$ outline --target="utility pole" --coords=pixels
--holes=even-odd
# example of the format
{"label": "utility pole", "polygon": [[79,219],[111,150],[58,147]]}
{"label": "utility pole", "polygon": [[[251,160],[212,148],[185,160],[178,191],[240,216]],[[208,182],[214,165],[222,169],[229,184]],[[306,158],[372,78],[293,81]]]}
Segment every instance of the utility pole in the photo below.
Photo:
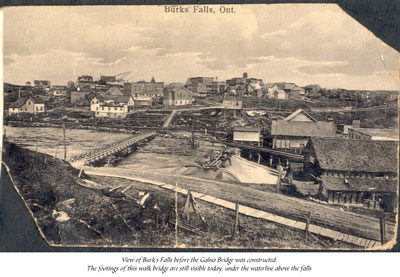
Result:
{"label": "utility pole", "polygon": [[65,128],[65,124],[64,122],[62,123],[63,133],[64,149],[64,160],[66,160],[67,153],[66,146],[66,139]]}
{"label": "utility pole", "polygon": [[358,94],[357,90],[355,94],[356,102],[356,109],[358,109]]}

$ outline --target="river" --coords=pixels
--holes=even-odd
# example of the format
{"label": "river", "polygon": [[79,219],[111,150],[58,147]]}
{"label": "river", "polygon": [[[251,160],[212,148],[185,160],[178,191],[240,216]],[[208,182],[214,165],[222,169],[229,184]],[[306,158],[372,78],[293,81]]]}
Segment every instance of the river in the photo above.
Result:
{"label": "river", "polygon": [[[119,163],[116,167],[139,171],[155,171],[165,173],[172,173],[177,170],[180,171],[197,165],[196,160],[204,160],[213,154],[214,151],[220,151],[222,144],[215,144],[205,141],[200,141],[200,146],[194,149],[190,144],[190,132],[179,132],[178,135],[185,137],[180,139],[168,137],[158,136],[152,140],[144,144],[140,145],[138,149]],[[63,141],[63,130],[58,128],[14,127],[4,126],[7,139],[27,149],[34,150],[54,156],[62,159],[64,154]],[[132,135],[121,133],[112,133],[89,130],[71,129],[66,129],[67,161],[71,156],[95,149],[110,143],[127,138]]]}

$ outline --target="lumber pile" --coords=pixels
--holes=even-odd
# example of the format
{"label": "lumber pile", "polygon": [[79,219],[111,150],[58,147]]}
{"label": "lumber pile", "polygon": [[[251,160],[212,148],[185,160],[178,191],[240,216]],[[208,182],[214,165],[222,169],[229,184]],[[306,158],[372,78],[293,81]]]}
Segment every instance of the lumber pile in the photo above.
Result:
{"label": "lumber pile", "polygon": [[213,169],[215,170],[219,168],[224,167],[224,162],[230,159],[231,155],[227,150],[227,149],[228,148],[224,147],[213,157],[209,157],[211,158],[207,161],[203,162],[197,161],[198,164],[204,169]]}

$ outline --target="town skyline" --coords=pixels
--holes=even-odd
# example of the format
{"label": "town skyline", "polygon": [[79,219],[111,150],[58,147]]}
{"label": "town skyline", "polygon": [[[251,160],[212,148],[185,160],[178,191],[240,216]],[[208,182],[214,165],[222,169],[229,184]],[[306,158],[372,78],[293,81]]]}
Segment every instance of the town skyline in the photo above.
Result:
{"label": "town skyline", "polygon": [[49,7],[9,8],[5,11],[4,24],[4,81],[17,84],[35,80],[52,80],[53,84],[64,84],[82,75],[90,75],[96,78],[102,75],[114,75],[128,71],[132,72],[126,79],[131,82],[142,80],[148,81],[154,76],[157,81],[170,82],[185,82],[187,78],[197,76],[218,77],[220,81],[242,76],[245,71],[250,77],[261,78],[266,82],[292,82],[302,86],[317,84],[327,88],[363,89],[368,90],[399,90],[398,74],[399,62],[398,53],[386,45],[336,5],[314,5],[239,5],[235,5],[236,14],[223,15],[197,14],[169,14],[164,12],[164,6],[104,7]]}

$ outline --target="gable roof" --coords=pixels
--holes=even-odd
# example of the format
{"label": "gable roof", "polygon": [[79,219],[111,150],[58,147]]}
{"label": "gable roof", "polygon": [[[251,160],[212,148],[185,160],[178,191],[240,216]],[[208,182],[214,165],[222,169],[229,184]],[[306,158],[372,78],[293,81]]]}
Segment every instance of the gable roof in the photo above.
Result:
{"label": "gable roof", "polygon": [[261,132],[261,128],[260,127],[248,126],[236,126],[238,127],[234,127],[234,131],[237,132]]}
{"label": "gable roof", "polygon": [[398,142],[388,141],[356,140],[339,138],[311,138],[306,148],[310,147],[314,149],[319,165],[323,169],[345,171],[376,172],[397,172],[398,166],[397,152],[398,146]]}
{"label": "gable roof", "polygon": [[274,92],[277,94],[287,94],[285,90],[279,89]]}
{"label": "gable roof", "polygon": [[67,86],[61,85],[53,85],[52,89],[55,90],[53,89],[63,90],[67,90]]}
{"label": "gable roof", "polygon": [[179,90],[183,90],[188,93],[190,93],[190,92],[187,88],[183,87],[178,87],[170,85],[164,87],[164,91],[173,92],[175,92]]}
{"label": "gable roof", "polygon": [[292,83],[280,82],[279,83],[275,83],[275,85],[279,88],[277,89],[283,90],[287,89],[290,90],[294,88],[295,86],[296,88],[296,84]]}
{"label": "gable roof", "polygon": [[117,96],[123,95],[122,90],[120,88],[113,86],[109,88],[106,92],[106,94],[110,95]]}
{"label": "gable roof", "polygon": [[395,129],[371,128],[364,128],[348,127],[349,131],[351,129],[358,132],[369,135],[369,137],[370,135],[372,140],[388,140],[399,141],[399,129]]}
{"label": "gable roof", "polygon": [[298,86],[295,87],[290,90],[295,91],[303,91],[303,92],[306,90],[300,87],[296,87]]}
{"label": "gable roof", "polygon": [[28,100],[29,98],[35,104],[44,104],[44,101],[38,97],[32,98],[34,97],[29,96],[25,96],[18,99],[14,102],[10,104],[10,107],[13,108],[18,108],[24,105]]}
{"label": "gable roof", "polygon": [[297,110],[282,120],[286,121],[290,121],[300,114],[303,114],[311,120],[315,122],[317,121],[317,120],[313,118],[313,117],[303,110],[301,109],[299,109]]}
{"label": "gable roof", "polygon": [[336,128],[334,123],[332,122],[318,121],[314,122],[298,121],[294,121],[274,120],[271,124],[271,134],[274,135],[290,136],[307,137],[336,137]]}
{"label": "gable roof", "polygon": [[261,89],[261,85],[259,83],[255,83],[251,82],[250,84],[249,82],[249,85],[252,89],[257,90]]}
{"label": "gable roof", "polygon": [[262,87],[267,88],[271,88],[276,84],[272,83],[264,83],[264,86]]}
{"label": "gable roof", "polygon": [[115,102],[116,103],[127,103],[131,97],[132,99],[134,98],[130,95],[100,95],[96,97],[99,101],[104,101],[111,100]]}
{"label": "gable roof", "polygon": [[348,177],[344,178],[329,176],[321,176],[322,181],[325,189],[329,190],[340,191],[369,191],[392,192],[397,192],[397,180],[392,178],[350,178]]}

